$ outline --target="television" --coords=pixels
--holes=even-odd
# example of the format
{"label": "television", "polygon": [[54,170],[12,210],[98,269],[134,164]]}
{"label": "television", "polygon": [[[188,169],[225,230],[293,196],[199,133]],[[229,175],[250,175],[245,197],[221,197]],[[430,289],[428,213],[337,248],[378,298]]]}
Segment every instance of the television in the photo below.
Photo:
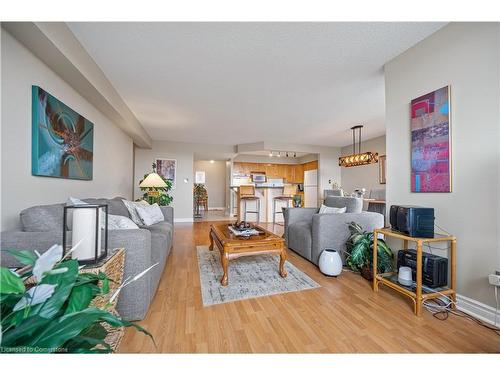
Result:
{"label": "television", "polygon": [[406,206],[392,205],[390,208],[390,223],[393,230],[401,232],[412,237],[429,238],[434,238],[434,208],[421,207],[417,206]]}

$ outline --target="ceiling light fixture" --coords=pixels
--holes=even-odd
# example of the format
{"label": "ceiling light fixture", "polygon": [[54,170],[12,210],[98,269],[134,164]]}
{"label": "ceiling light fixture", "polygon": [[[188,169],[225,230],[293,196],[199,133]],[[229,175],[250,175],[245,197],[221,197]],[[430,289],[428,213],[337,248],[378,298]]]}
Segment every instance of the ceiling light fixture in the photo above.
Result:
{"label": "ceiling light fixture", "polygon": [[210,162],[212,165],[215,161],[214,160],[210,160]]}
{"label": "ceiling light fixture", "polygon": [[280,158],[281,156],[281,152],[278,152],[277,157]]}
{"label": "ceiling light fixture", "polygon": [[273,157],[273,153],[271,150],[269,153],[269,157]]}
{"label": "ceiling light fixture", "polygon": [[[378,153],[367,152],[361,153],[361,131],[364,125],[358,125],[351,128],[352,132],[353,140],[353,154],[345,156],[339,157],[339,166],[344,167],[350,167],[370,164],[378,162]],[[358,130],[358,149],[356,153],[356,130]]]}

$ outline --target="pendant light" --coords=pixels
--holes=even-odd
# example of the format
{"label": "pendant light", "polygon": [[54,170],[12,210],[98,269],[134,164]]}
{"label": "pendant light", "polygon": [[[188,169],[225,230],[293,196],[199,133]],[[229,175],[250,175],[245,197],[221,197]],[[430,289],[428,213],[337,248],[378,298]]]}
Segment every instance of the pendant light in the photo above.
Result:
{"label": "pendant light", "polygon": [[[353,154],[345,156],[339,157],[339,166],[344,167],[350,167],[370,164],[378,162],[378,153],[366,152],[361,153],[361,131],[364,125],[358,125],[351,128],[352,132],[353,140]],[[358,132],[358,149],[356,152],[356,129]]]}

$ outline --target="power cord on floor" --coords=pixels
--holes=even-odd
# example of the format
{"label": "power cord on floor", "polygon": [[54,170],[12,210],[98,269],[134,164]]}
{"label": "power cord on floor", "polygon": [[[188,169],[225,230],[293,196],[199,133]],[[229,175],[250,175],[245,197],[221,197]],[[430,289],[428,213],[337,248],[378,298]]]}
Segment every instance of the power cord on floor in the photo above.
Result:
{"label": "power cord on floor", "polygon": [[496,322],[498,307],[498,296],[497,287],[495,287],[495,295],[497,304],[497,308],[495,314],[495,326],[484,322],[481,320],[465,312],[454,309],[451,307],[456,304],[451,298],[445,295],[434,289],[429,288],[431,291],[439,293],[442,297],[434,299],[424,301],[423,305],[426,310],[432,313],[433,316],[438,319],[443,321],[449,318],[450,314],[470,320],[481,326],[486,328],[492,331],[496,334],[500,336],[500,328],[496,328]]}

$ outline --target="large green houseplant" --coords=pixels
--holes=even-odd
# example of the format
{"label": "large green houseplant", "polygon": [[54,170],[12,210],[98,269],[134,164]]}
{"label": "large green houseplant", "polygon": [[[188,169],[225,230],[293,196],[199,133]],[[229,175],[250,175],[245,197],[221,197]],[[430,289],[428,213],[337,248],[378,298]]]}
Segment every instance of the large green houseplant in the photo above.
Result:
{"label": "large green houseplant", "polygon": [[[354,222],[348,224],[350,235],[346,243],[347,257],[347,263],[351,269],[357,272],[360,272],[362,276],[369,280],[373,278],[373,232],[365,232],[361,226]],[[393,270],[393,261],[394,255],[386,242],[382,239],[378,239],[377,244],[377,271],[380,273],[389,272]]]}
{"label": "large green houseplant", "polygon": [[[104,322],[113,327],[126,327],[131,326],[151,337],[149,333],[140,326],[122,319],[111,312],[111,303],[117,296],[122,287],[128,284],[130,280],[120,286],[112,296],[108,297],[110,281],[104,273],[98,274],[79,272],[78,260],[65,259],[61,246],[55,245],[42,255],[28,250],[19,251],[6,250],[26,266],[16,273],[4,267],[0,267],[0,289],[1,323],[0,351],[15,353],[108,353],[114,351],[104,340],[108,332],[103,325]],[[104,295],[109,301],[108,306],[103,309],[91,306],[92,300],[99,295]],[[144,274],[147,270],[133,278],[136,280]]]}

